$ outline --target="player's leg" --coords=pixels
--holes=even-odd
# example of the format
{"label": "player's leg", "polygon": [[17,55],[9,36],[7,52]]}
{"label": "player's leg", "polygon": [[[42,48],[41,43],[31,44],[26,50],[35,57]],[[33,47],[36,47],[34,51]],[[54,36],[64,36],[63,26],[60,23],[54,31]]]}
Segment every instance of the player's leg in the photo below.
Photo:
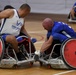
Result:
{"label": "player's leg", "polygon": [[2,35],[3,40],[7,42],[8,43],[10,43],[15,51],[18,58],[18,60],[25,60],[24,56],[22,54],[19,50],[18,47],[18,43],[15,36],[11,35],[3,34],[5,35]]}
{"label": "player's leg", "polygon": [[65,40],[69,38],[65,35],[60,33],[54,33],[53,36],[54,41],[55,40],[59,40],[61,43],[65,41]]}
{"label": "player's leg", "polygon": [[6,38],[6,42],[10,43],[14,49],[17,54],[19,52],[18,47],[18,43],[15,37],[16,36],[8,35]]}

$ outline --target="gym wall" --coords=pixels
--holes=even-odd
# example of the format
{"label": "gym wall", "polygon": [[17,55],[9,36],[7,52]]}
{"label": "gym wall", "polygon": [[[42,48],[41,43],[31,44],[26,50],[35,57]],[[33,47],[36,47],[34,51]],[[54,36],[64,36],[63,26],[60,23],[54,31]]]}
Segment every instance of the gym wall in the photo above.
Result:
{"label": "gym wall", "polygon": [[53,13],[58,14],[68,14],[71,9],[73,5],[76,1],[76,0],[27,0],[27,3],[30,4],[31,8],[32,6],[32,12],[39,13],[52,13],[55,14]]}
{"label": "gym wall", "polygon": [[13,6],[17,9],[18,9],[20,5],[24,3],[28,3],[31,7],[32,8],[31,12],[34,13],[51,13],[55,14],[53,13],[58,14],[68,14],[71,9],[73,5],[76,1],[76,0],[0,0],[0,9],[1,11],[4,7],[4,6],[9,4]]}

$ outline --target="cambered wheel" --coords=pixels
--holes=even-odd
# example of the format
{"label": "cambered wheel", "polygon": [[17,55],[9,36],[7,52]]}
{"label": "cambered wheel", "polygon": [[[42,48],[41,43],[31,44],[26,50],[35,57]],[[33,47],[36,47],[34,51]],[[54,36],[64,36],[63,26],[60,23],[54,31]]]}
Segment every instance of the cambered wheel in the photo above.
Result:
{"label": "cambered wheel", "polygon": [[3,58],[5,47],[3,39],[0,37],[0,60]]}
{"label": "cambered wheel", "polygon": [[66,41],[62,44],[61,49],[61,55],[63,60],[68,67],[72,69],[76,69],[76,39],[70,39]]}

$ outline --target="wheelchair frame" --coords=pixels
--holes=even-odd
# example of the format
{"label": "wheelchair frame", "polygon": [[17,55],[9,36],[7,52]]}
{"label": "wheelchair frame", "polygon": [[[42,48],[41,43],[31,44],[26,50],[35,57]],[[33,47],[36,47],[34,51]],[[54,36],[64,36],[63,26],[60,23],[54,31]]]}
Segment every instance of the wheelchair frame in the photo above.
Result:
{"label": "wheelchair frame", "polygon": [[[12,45],[8,44],[7,48],[5,48],[4,43],[2,38],[0,36],[0,39],[3,43],[3,50],[2,54],[0,58],[0,67],[3,68],[11,68],[16,67],[23,64],[27,63],[31,64],[29,65],[32,66],[34,61],[34,54],[33,56],[34,51],[36,50],[33,44],[27,36],[19,36],[26,39],[24,40],[27,42],[29,47],[27,48],[29,49],[28,53],[24,45],[22,46],[23,48],[23,52],[25,50],[27,57],[25,55],[26,59],[27,60],[19,61],[18,60],[16,54],[13,48],[12,48],[11,52],[12,50],[14,57],[10,56],[9,54],[9,50],[11,46]],[[7,58],[3,58],[4,54],[4,53],[5,49],[6,51]],[[33,53],[32,52],[31,50],[33,50]],[[20,47],[22,44],[19,46]]]}
{"label": "wheelchair frame", "polygon": [[67,20],[69,21],[67,22],[72,22],[76,23],[76,20],[72,20],[71,18]]}
{"label": "wheelchair frame", "polygon": [[76,20],[72,20],[70,13],[69,12],[69,17],[71,18],[68,18],[68,22],[71,22],[76,23]]}
{"label": "wheelchair frame", "polygon": [[[74,63],[72,61],[74,61],[74,58],[72,57],[72,58],[70,57],[71,51],[73,56],[75,56],[76,54],[73,54],[76,53],[76,50],[75,49],[73,49],[74,51],[71,50],[69,47],[67,47],[68,45],[67,45],[70,42],[71,45],[71,42],[70,41],[73,41],[72,44],[74,43],[74,44],[76,44],[76,39],[72,38],[71,39],[68,39],[64,42],[62,44],[56,44],[53,47],[50,54],[48,55],[49,57],[48,59],[43,59],[48,56],[46,54],[45,57],[41,57],[39,59],[40,64],[42,66],[44,64],[47,65],[48,68],[51,68],[51,67],[55,69],[76,69],[76,64]],[[55,58],[52,57],[53,53],[56,46],[60,46],[60,56]],[[68,54],[69,56],[67,56],[66,52],[67,52],[67,48],[68,48],[69,51],[70,51],[70,53],[68,52],[69,54]],[[71,61],[71,64],[69,63],[70,62],[70,59],[73,60]],[[74,48],[76,47],[76,45],[74,45]],[[74,64],[75,66],[72,66]],[[69,57],[71,58],[69,59]],[[74,42],[75,41],[75,43]],[[65,51],[64,50],[65,49]],[[67,45],[67,46],[66,46]],[[45,52],[44,52],[45,53]],[[66,55],[65,54],[66,54]],[[66,57],[66,58],[65,57]],[[75,57],[76,58],[76,57]],[[67,60],[66,60],[67,59]]]}

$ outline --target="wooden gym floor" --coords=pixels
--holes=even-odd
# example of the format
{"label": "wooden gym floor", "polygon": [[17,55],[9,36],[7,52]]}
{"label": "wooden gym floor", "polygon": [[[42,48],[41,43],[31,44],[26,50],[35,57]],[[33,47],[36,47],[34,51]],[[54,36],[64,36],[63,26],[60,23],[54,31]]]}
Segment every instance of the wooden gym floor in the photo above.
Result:
{"label": "wooden gym floor", "polygon": [[[45,66],[40,67],[40,66],[39,62],[35,62],[33,66],[31,67],[30,68],[28,63],[27,65],[26,63],[25,68],[22,66],[20,68],[16,69],[0,69],[0,75],[76,75],[76,71],[74,70],[57,70],[50,68],[52,69],[49,69]],[[38,41],[34,44],[36,48],[36,50],[40,50],[41,46],[44,41],[46,33],[46,32],[43,28],[41,24],[42,24],[42,18],[41,20],[39,19],[40,20],[35,19],[34,20],[32,16],[32,19],[28,19],[28,17],[25,24],[25,27],[28,32],[31,36],[32,37],[36,38],[37,40]],[[68,25],[72,26],[72,27],[76,32],[76,24],[70,24]]]}

